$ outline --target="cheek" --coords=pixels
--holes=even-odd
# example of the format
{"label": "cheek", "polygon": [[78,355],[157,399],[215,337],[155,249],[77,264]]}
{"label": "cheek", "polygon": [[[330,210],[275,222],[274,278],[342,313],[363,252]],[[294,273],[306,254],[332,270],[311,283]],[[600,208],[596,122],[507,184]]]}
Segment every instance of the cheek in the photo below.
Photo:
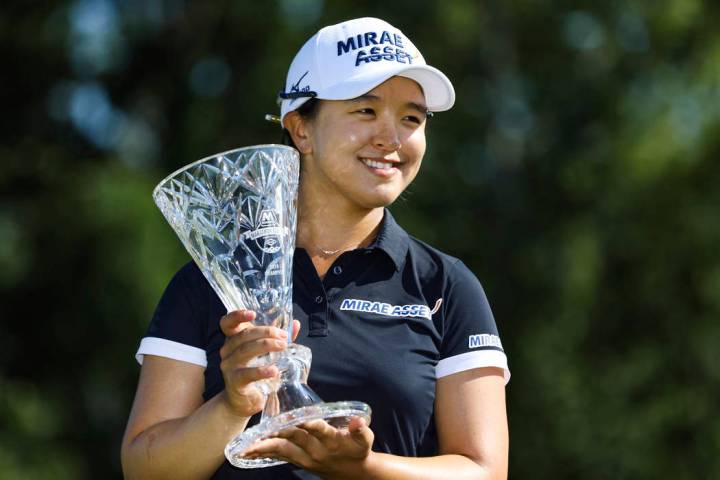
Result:
{"label": "cheek", "polygon": [[358,149],[358,145],[362,142],[362,138],[359,133],[347,128],[327,128],[327,134],[320,138],[316,145],[316,152],[321,158],[321,162],[334,171],[342,171],[352,169],[355,158],[354,155]]}
{"label": "cheek", "polygon": [[419,166],[424,156],[426,149],[426,138],[423,129],[418,129],[409,137],[405,145],[407,155],[412,157],[415,163]]}
{"label": "cheek", "polygon": [[414,180],[417,176],[419,172],[422,161],[421,157],[415,164],[412,169],[409,173],[406,178],[406,184],[408,185],[414,181]]}
{"label": "cheek", "polygon": [[318,130],[316,135],[313,138],[313,147],[315,152],[325,157],[331,158],[344,152],[350,147],[358,141],[359,137],[357,133],[340,122],[326,121]]}

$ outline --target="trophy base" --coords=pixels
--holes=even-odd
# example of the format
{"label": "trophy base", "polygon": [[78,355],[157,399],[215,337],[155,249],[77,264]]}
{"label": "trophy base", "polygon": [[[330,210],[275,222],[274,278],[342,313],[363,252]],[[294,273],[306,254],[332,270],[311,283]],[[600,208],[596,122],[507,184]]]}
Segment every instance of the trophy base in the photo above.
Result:
{"label": "trophy base", "polygon": [[363,417],[369,424],[371,415],[371,409],[366,403],[355,401],[342,401],[340,402],[320,403],[297,408],[266,419],[259,424],[246,430],[230,442],[225,449],[225,455],[231,464],[238,468],[251,469],[268,467],[287,463],[275,459],[267,458],[245,459],[243,455],[255,442],[265,439],[289,427],[296,426],[309,421],[323,419],[336,428],[346,428],[352,416]]}

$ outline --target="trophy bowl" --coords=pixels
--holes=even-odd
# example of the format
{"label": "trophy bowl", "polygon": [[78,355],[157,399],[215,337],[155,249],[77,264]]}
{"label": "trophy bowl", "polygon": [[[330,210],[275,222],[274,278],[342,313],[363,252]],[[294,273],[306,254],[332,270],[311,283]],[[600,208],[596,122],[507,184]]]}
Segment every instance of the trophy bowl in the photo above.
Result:
{"label": "trophy bowl", "polygon": [[174,172],[159,183],[152,193],[155,202],[228,311],[243,309],[256,312],[255,324],[280,328],[288,332],[288,346],[284,351],[270,353],[256,358],[250,366],[275,365],[280,373],[279,378],[258,381],[254,383],[267,398],[259,423],[238,434],[225,448],[225,454],[230,463],[239,468],[260,468],[286,463],[272,458],[245,459],[242,454],[256,442],[269,437],[282,430],[311,420],[324,419],[337,428],[346,428],[351,418],[358,415],[370,423],[371,411],[367,404],[355,401],[324,403],[306,383],[312,359],[310,348],[292,342],[292,271],[297,219],[297,198],[299,175],[299,153],[289,146],[269,144],[236,149],[203,158]]}

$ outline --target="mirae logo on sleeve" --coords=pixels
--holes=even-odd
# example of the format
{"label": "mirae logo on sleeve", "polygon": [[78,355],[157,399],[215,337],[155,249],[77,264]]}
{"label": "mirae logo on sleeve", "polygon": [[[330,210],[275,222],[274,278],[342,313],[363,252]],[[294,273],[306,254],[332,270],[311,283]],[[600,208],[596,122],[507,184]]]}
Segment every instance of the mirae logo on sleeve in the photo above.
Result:
{"label": "mirae logo on sleeve", "polygon": [[497,335],[487,334],[478,334],[469,336],[468,341],[468,348],[475,348],[494,347],[503,350],[502,344],[500,339]]}

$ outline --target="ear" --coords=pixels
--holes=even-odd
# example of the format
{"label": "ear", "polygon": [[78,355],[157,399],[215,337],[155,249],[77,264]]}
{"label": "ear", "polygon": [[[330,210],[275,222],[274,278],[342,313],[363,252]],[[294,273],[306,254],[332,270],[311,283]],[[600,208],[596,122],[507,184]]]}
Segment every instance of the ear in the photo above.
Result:
{"label": "ear", "polygon": [[286,115],[283,122],[291,137],[296,147],[297,147],[301,154],[308,154],[312,153],[312,146],[309,137],[308,127],[310,122],[302,117],[297,111],[292,111]]}

